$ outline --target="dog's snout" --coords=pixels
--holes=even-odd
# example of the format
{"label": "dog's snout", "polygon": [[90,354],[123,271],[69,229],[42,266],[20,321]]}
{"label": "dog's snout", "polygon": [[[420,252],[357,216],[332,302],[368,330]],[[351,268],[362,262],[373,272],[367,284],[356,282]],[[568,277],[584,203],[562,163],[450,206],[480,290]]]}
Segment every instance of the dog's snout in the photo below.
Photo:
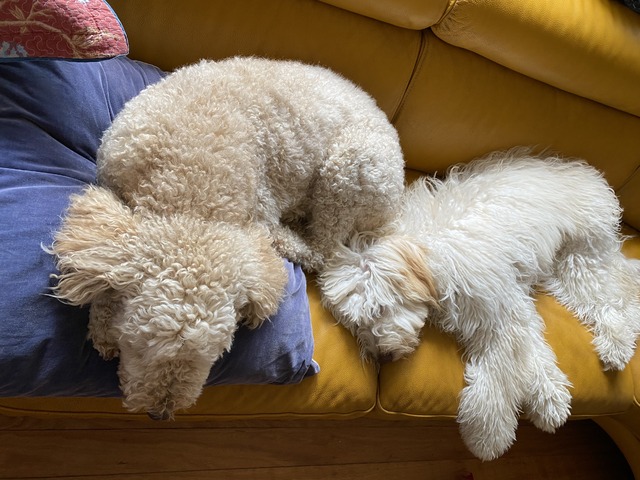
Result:
{"label": "dog's snout", "polygon": [[155,412],[151,411],[147,412],[147,413],[149,417],[150,418],[155,421],[165,421],[170,420],[171,416],[171,414],[168,410],[164,410],[160,412]]}

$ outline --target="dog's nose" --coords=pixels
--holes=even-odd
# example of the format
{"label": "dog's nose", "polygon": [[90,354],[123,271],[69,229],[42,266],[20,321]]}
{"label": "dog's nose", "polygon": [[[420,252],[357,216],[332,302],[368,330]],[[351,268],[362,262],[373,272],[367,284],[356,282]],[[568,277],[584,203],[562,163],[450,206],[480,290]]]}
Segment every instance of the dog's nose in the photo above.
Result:
{"label": "dog's nose", "polygon": [[378,357],[378,361],[381,365],[384,364],[390,363],[394,361],[394,358],[392,354],[390,353],[384,353],[386,354],[382,354]]}
{"label": "dog's nose", "polygon": [[170,419],[171,418],[171,414],[166,410],[165,410],[161,412],[150,412],[152,411],[147,412],[148,415],[152,420],[157,421],[166,421]]}

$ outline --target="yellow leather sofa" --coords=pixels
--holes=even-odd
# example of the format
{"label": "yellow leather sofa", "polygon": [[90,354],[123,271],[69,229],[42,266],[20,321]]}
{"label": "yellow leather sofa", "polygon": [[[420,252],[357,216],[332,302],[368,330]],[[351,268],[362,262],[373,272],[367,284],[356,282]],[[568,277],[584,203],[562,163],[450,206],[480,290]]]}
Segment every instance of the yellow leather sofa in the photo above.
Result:
{"label": "yellow leather sofa", "polygon": [[[128,34],[132,56],[167,70],[205,58],[250,55],[295,59],[325,65],[355,81],[373,95],[399,131],[406,158],[408,178],[424,173],[443,172],[448,166],[493,151],[523,144],[583,158],[601,170],[619,195],[628,231],[640,230],[640,15],[614,0],[370,0],[110,0]],[[349,418],[366,417],[455,419],[460,390],[463,386],[463,366],[455,339],[432,328],[425,328],[422,344],[410,358],[378,368],[361,362],[355,341],[322,307],[312,278],[308,286],[319,374],[293,386],[223,386],[206,388],[196,407],[178,417],[191,419],[298,418]],[[551,298],[539,296],[538,307],[546,321],[548,339],[573,385],[572,418],[593,418],[615,440],[640,479],[640,353],[623,372],[604,372],[590,342],[591,334]],[[121,407],[120,399],[75,398],[0,399],[0,414],[136,418]],[[640,240],[632,238],[625,243],[625,253],[640,259]]]}

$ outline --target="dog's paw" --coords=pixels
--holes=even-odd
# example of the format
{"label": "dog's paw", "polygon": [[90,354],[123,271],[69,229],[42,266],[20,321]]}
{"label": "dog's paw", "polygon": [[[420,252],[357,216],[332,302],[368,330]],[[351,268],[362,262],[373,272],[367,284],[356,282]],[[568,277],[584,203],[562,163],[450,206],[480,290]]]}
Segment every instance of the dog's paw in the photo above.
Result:
{"label": "dog's paw", "polygon": [[108,361],[118,357],[119,355],[119,349],[115,345],[108,343],[104,342],[102,343],[98,343],[94,342],[93,345],[103,359]]}
{"label": "dog's paw", "polygon": [[[488,461],[498,458],[504,454],[512,445],[516,440],[517,418],[514,412],[507,412],[507,416],[494,416],[494,412],[487,415],[478,414],[458,415],[459,430],[463,441],[466,446],[471,453],[481,460]],[[492,410],[500,410],[500,408],[494,409],[485,405],[487,411]],[[501,401],[496,398],[495,402]]]}
{"label": "dog's paw", "polygon": [[505,391],[492,380],[485,375],[468,372],[466,376],[468,380],[474,377],[470,384],[462,390],[458,415],[459,430],[463,441],[471,453],[481,460],[486,461],[496,459],[505,453],[515,441],[518,422],[518,408],[505,398]]}
{"label": "dog's paw", "polygon": [[548,433],[552,433],[566,422],[570,414],[572,397],[569,389],[572,385],[565,373],[559,368],[555,361],[555,357],[549,347],[545,345],[544,350],[533,354],[535,363],[527,383],[524,408],[528,419],[538,428]]}
{"label": "dog's paw", "polygon": [[289,260],[294,263],[299,264],[307,271],[312,272],[317,272],[321,270],[324,264],[324,256],[320,254],[318,249],[314,248],[310,245],[297,233],[286,227],[279,226],[273,228],[271,232],[272,236],[272,246],[278,254],[280,256]]}
{"label": "dog's paw", "polygon": [[593,343],[596,351],[603,365],[603,371],[620,371],[624,370],[631,359],[634,355],[636,346],[634,336],[630,334],[625,338],[616,337],[605,335],[599,335],[594,337]]}
{"label": "dog's paw", "polygon": [[299,255],[295,263],[299,263],[305,271],[310,272],[318,272],[322,270],[324,265],[324,256],[317,252],[310,252],[306,255]]}
{"label": "dog's paw", "polygon": [[[629,315],[620,315],[616,312],[611,312],[611,315],[619,315],[618,321],[605,324],[600,323],[595,326],[594,331],[593,345],[603,364],[603,369],[607,371],[611,370],[616,371],[620,371],[624,369],[635,354],[637,337],[638,333],[631,323]],[[640,316],[640,309],[635,309],[634,314]]]}
{"label": "dog's paw", "polygon": [[119,348],[117,344],[114,340],[114,331],[107,326],[106,322],[100,322],[90,321],[89,326],[89,331],[87,337],[92,343],[95,350],[97,350],[101,357],[106,360],[110,360],[119,356]]}
{"label": "dog's paw", "polygon": [[261,326],[266,320],[265,318],[260,318],[256,315],[248,314],[248,315],[242,318],[241,323],[246,326],[250,329],[255,329]]}
{"label": "dog's paw", "polygon": [[571,406],[571,395],[568,389],[565,385],[556,385],[553,389],[546,388],[532,391],[532,398],[527,402],[528,418],[536,427],[546,432],[551,433],[555,432],[559,427],[565,424],[570,414]]}

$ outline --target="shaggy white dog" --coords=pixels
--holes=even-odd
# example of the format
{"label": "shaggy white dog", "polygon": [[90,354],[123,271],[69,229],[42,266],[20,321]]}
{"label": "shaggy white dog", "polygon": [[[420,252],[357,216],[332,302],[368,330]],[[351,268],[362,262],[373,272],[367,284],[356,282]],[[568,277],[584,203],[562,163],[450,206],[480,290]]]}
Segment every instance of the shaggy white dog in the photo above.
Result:
{"label": "shaggy white dog", "polygon": [[[637,261],[623,258],[619,233],[621,211],[616,196],[596,170],[583,162],[534,157],[519,149],[451,169],[446,180],[420,180],[408,189],[395,235],[380,239],[357,235],[331,260],[321,278],[325,299],[338,318],[357,335],[365,351],[377,356],[404,357],[416,347],[425,318],[455,335],[464,349],[466,386],[461,393],[458,417],[462,437],[470,451],[483,460],[497,458],[514,442],[520,408],[540,429],[551,432],[564,423],[570,413],[570,384],[543,335],[544,326],[531,296],[533,286],[540,286],[574,312],[593,333],[593,342],[605,369],[622,370],[633,355],[640,328],[640,269]],[[398,242],[401,238],[421,251],[422,274],[405,277]],[[436,296],[424,302],[425,285],[436,290]]]}
{"label": "shaggy white dog", "polygon": [[166,419],[195,402],[214,362],[230,347],[239,321],[256,327],[278,309],[287,279],[280,255],[300,263],[309,270],[318,270],[337,245],[355,232],[379,228],[390,221],[398,209],[403,189],[403,159],[396,132],[372,98],[346,79],[322,67],[252,58],[236,58],[218,62],[206,61],[178,70],[128,102],[105,134],[98,155],[98,187],[89,187],[74,197],[53,246],[60,273],[55,295],[72,304],[91,304],[89,334],[97,350],[106,358],[120,355],[119,375],[126,408],[147,411],[152,418]]}

